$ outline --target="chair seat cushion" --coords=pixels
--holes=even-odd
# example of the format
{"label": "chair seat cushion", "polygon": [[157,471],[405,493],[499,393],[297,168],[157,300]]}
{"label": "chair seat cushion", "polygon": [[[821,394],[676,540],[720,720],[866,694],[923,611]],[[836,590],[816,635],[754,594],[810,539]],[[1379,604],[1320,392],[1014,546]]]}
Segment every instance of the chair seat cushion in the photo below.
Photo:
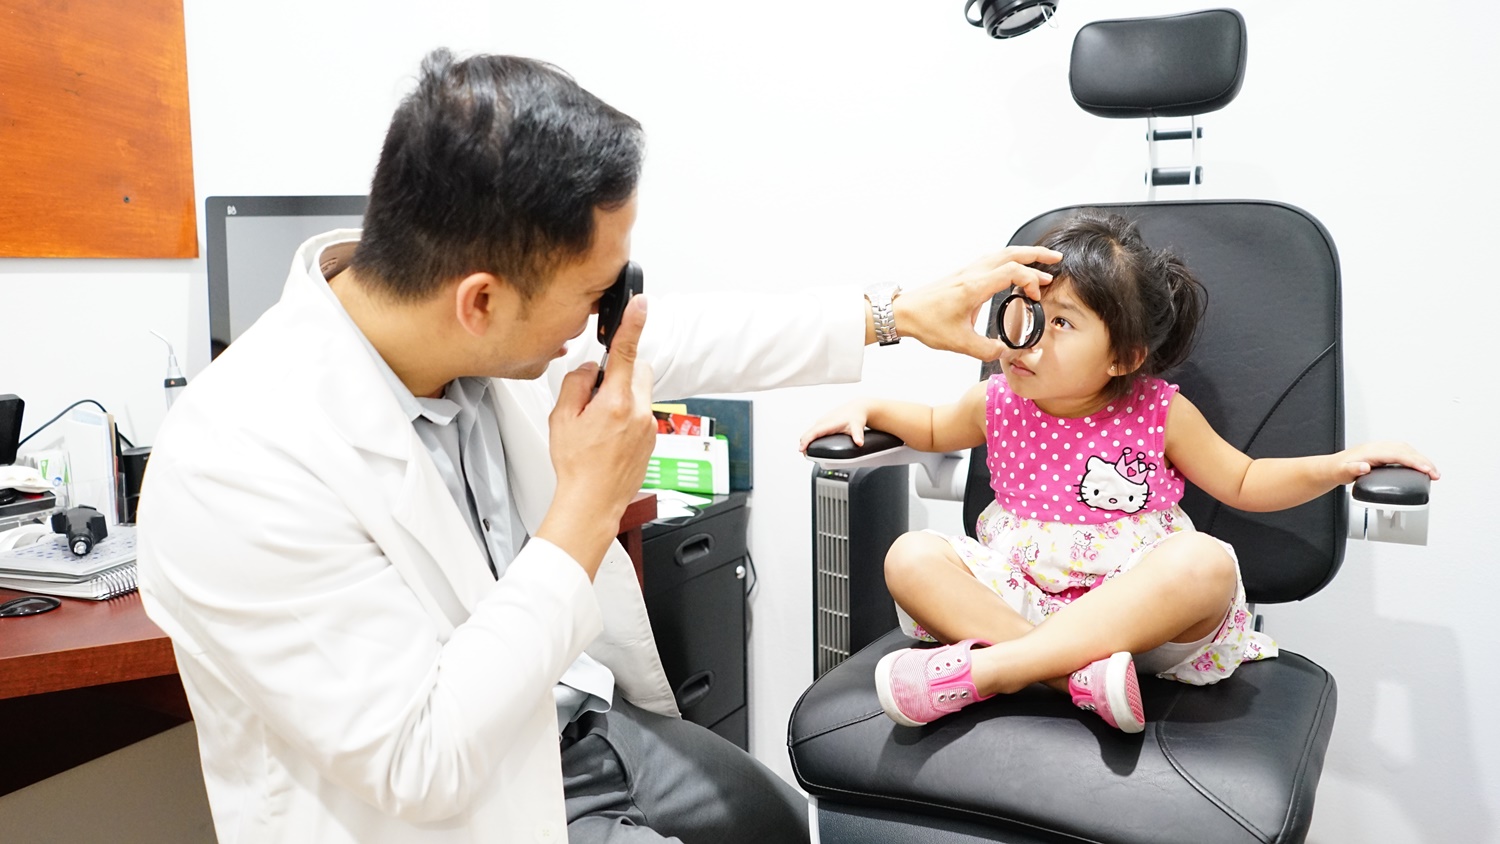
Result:
{"label": "chair seat cushion", "polygon": [[1230,679],[1206,688],[1144,677],[1140,680],[1148,725],[1143,733],[1128,736],[1107,726],[1097,715],[1074,708],[1065,696],[1040,684],[1013,695],[1000,695],[918,729],[899,726],[881,711],[872,676],[881,656],[913,643],[893,630],[821,677],[797,702],[788,731],[793,770],[802,786],[819,799],[962,818],[1029,832],[1115,842],[1299,842],[1305,835],[1335,713],[1336,690],[1333,678],[1315,663],[1282,649],[1280,658],[1242,665]]}

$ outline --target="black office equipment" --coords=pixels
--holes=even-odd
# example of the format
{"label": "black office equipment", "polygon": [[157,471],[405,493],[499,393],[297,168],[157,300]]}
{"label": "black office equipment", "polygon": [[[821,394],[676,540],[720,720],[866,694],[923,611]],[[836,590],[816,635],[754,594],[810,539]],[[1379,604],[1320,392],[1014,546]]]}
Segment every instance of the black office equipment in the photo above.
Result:
{"label": "black office equipment", "polygon": [[151,452],[151,446],[123,448],[120,453],[120,469],[123,500],[123,523],[134,524],[139,504],[140,491],[143,482],[145,469]]}
{"label": "black office equipment", "polygon": [[747,543],[748,493],[737,492],[717,497],[692,518],[663,520],[643,525],[643,594],[664,669],[684,719],[705,726],[744,749],[749,750],[746,593],[750,566]]}
{"label": "black office equipment", "polygon": [[13,394],[0,395],[0,466],[14,464],[19,446],[21,428],[25,405],[24,400]]}
{"label": "black office equipment", "polygon": [[205,199],[205,216],[209,325],[212,357],[215,357],[281,297],[294,251],[309,237],[337,228],[360,228],[367,201],[366,196],[350,195],[321,196],[212,196]]}
{"label": "black office equipment", "polygon": [[881,564],[892,543],[907,530],[909,522],[909,470],[905,465],[873,468],[835,469],[815,468],[812,477],[814,582],[813,586],[814,678],[823,675],[892,628],[897,622],[894,604],[886,588]]}

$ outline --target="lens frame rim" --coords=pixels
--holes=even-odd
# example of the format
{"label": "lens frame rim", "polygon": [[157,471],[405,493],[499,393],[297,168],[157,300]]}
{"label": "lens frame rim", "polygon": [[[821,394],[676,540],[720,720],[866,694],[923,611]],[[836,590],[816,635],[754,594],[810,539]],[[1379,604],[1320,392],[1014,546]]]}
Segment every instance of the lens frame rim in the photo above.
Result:
{"label": "lens frame rim", "polygon": [[[1019,350],[1035,346],[1040,340],[1045,330],[1045,313],[1040,301],[1031,299],[1023,292],[1017,291],[1009,294],[1002,300],[996,313],[996,335],[1009,348]],[[1021,299],[1030,306],[1032,314],[1032,329],[1020,343],[1013,343],[1006,334],[1003,328],[1004,314],[1011,301]]]}

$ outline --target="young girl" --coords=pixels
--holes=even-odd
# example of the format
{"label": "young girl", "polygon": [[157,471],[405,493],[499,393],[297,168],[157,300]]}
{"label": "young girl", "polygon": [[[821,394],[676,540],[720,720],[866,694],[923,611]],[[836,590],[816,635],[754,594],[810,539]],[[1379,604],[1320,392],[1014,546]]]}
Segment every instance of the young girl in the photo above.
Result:
{"label": "young girl", "polygon": [[861,444],[866,427],[890,432],[920,451],[949,452],[986,444],[994,500],[978,518],[978,541],[928,532],[905,533],[889,550],[884,573],[907,634],[947,646],[900,650],[881,659],[875,680],[884,711],[902,725],[919,726],[979,700],[1044,681],[1126,733],[1145,728],[1136,670],[1200,686],[1223,680],[1243,661],[1276,656],[1275,643],[1253,628],[1233,548],[1195,529],[1179,506],[1186,479],[1228,506],[1247,511],[1277,511],[1309,501],[1384,464],[1400,463],[1439,478],[1431,462],[1404,443],[1370,443],[1325,456],[1251,459],[1222,439],[1178,388],[1156,376],[1186,360],[1203,312],[1206,292],[1177,257],[1146,247],[1133,223],[1115,215],[1092,211],[1075,213],[1041,241],[1064,256],[1041,296],[1046,328],[1036,346],[1003,353],[1000,373],[968,390],[956,403],[934,407],[878,400],[855,401],[819,421],[802,437],[802,449],[817,436],[845,431]]}

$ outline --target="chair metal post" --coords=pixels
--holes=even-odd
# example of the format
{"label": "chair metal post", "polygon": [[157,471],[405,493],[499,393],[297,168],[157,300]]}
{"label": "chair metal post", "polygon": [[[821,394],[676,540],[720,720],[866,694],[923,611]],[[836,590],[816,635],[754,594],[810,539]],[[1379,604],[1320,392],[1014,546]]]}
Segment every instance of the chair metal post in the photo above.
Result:
{"label": "chair metal post", "polygon": [[[1188,129],[1161,130],[1157,128],[1157,117],[1147,117],[1148,164],[1145,179],[1148,186],[1147,201],[1156,201],[1156,189],[1158,185],[1172,186],[1189,185],[1191,189],[1190,197],[1197,198],[1198,187],[1202,182],[1201,149],[1203,130],[1198,124],[1197,115],[1191,115]],[[1191,162],[1189,167],[1159,167],[1158,142],[1188,140],[1191,144]]]}

